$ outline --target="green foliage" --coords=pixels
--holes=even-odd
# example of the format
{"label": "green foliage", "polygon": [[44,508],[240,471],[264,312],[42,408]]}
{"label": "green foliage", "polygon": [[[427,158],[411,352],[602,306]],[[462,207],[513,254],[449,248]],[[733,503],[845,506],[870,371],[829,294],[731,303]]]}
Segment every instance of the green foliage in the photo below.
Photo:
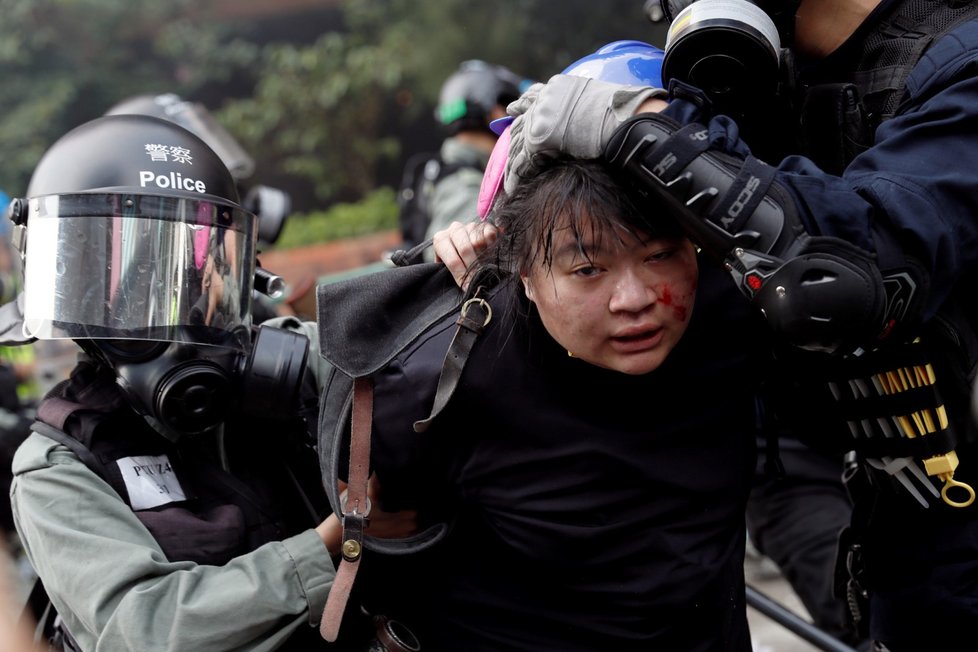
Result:
{"label": "green foliage", "polygon": [[397,228],[398,209],[394,191],[388,187],[383,187],[368,193],[363,200],[353,203],[337,203],[328,210],[290,216],[284,226],[282,233],[275,245],[275,249],[284,249],[343,238],[352,237]]}
{"label": "green foliage", "polygon": [[201,84],[228,76],[230,67],[241,65],[248,55],[239,48],[220,47],[219,27],[205,18],[208,1],[191,0],[0,0],[4,28],[0,34],[0,74],[6,90],[0,100],[0,185],[14,195],[24,193],[33,168],[49,145],[70,129],[100,115],[118,101],[139,93],[175,92],[188,97]]}
{"label": "green foliage", "polygon": [[[477,58],[501,64],[529,78],[543,80],[596,47],[615,39],[638,38],[662,45],[665,26],[653,26],[642,17],[642,0],[501,0],[479,3],[469,0],[320,0],[301,10],[280,9],[269,0],[264,14],[247,14],[262,3],[205,0],[0,0],[4,28],[0,35],[0,75],[6,88],[0,103],[0,187],[13,195],[21,194],[37,161],[54,140],[75,126],[100,115],[117,102],[137,94],[171,92],[204,103],[257,161],[252,182],[288,188],[299,211],[359,199],[380,186],[397,184],[403,162],[413,152],[434,149],[442,136],[432,115],[441,83],[464,59]],[[282,28],[291,10],[296,21]]]}
{"label": "green foliage", "polygon": [[379,160],[398,154],[396,141],[380,136],[382,123],[393,109],[391,97],[401,75],[393,55],[370,43],[354,44],[356,37],[338,33],[327,33],[309,47],[297,47],[290,44],[269,46],[265,50],[254,97],[228,103],[220,113],[220,119],[234,133],[239,134],[245,149],[262,153],[258,174],[264,161],[274,161],[280,171],[308,179],[313,183],[318,197],[324,202],[332,198],[361,196],[377,185],[374,171]]}

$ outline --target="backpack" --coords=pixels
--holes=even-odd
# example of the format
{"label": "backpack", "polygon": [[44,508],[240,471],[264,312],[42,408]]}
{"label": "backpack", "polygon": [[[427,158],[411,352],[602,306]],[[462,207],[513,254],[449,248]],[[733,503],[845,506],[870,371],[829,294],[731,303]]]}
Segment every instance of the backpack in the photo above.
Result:
{"label": "backpack", "polygon": [[398,221],[404,249],[410,249],[425,241],[428,228],[431,221],[431,199],[435,187],[440,180],[453,174],[460,169],[469,168],[478,169],[475,165],[468,163],[445,163],[439,153],[421,152],[411,156],[405,165],[397,196],[399,211]]}
{"label": "backpack", "polygon": [[[457,313],[457,329],[444,358],[430,416],[413,424],[416,431],[423,432],[449,402],[460,378],[472,346],[491,321],[491,309],[483,297],[499,279],[492,271],[479,274],[471,283],[469,292],[464,295],[445,266],[438,263],[422,263],[390,269],[317,288],[317,296],[320,354],[333,366],[323,384],[320,400],[319,455],[324,487],[334,510],[343,524],[342,558],[321,621],[321,635],[328,641],[335,642],[364,549],[394,555],[417,553],[439,542],[449,530],[449,523],[435,523],[419,533],[403,539],[377,539],[363,532],[366,514],[360,505],[369,505],[366,498],[373,399],[372,376],[435,325]],[[348,480],[348,488],[341,497],[337,486],[337,479]]]}

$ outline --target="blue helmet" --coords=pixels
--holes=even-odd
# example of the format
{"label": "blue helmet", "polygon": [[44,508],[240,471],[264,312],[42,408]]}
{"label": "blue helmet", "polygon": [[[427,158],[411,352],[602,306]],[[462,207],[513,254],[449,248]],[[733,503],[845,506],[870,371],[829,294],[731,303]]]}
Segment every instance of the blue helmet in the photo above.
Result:
{"label": "blue helmet", "polygon": [[562,74],[581,76],[624,85],[662,87],[662,62],[665,54],[663,50],[644,42],[633,40],[623,40],[610,43],[600,48],[595,52],[576,61],[563,70]]}
{"label": "blue helmet", "polygon": [[10,203],[10,197],[2,190],[0,190],[0,237],[7,237],[9,234],[12,227],[12,222],[6,215],[6,211]]}
{"label": "blue helmet", "polygon": [[[662,49],[641,41],[633,40],[622,40],[609,43],[566,67],[561,74],[580,76],[623,85],[663,87],[662,76],[662,64],[665,54]],[[514,120],[511,116],[494,120],[490,125],[490,129],[498,135]]]}
{"label": "blue helmet", "polygon": [[[662,87],[662,64],[665,51],[647,43],[634,40],[622,40],[609,43],[566,67],[561,74],[591,78],[624,85]],[[478,202],[478,213],[481,219],[486,218],[501,187],[510,143],[507,135],[497,141],[484,175]],[[492,121],[489,128],[501,137],[514,119],[512,115]]]}

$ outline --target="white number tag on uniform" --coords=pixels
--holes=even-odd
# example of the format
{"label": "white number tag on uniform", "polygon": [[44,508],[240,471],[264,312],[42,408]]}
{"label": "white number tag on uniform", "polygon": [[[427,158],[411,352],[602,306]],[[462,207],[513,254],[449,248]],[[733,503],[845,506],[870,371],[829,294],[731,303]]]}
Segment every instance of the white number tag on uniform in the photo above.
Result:
{"label": "white number tag on uniform", "polygon": [[167,455],[157,456],[137,456],[122,458],[117,461],[125,483],[133,510],[142,510],[173,502],[184,501],[186,497]]}

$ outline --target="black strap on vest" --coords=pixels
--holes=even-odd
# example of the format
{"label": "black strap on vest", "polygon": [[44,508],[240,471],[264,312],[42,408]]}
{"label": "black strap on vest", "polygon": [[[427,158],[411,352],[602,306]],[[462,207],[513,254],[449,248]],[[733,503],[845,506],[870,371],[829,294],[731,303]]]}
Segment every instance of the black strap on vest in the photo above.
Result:
{"label": "black strap on vest", "polygon": [[[58,442],[73,452],[83,464],[113,488],[126,504],[130,504],[128,491],[113,457],[97,446],[96,437],[109,415],[117,414],[121,405],[115,383],[104,383],[97,381],[85,386],[85,404],[77,403],[59,394],[58,389],[52,391],[38,404],[37,419],[31,426],[32,430]],[[167,447],[166,443],[160,438],[159,446]],[[80,382],[88,383],[90,379],[85,378]]]}
{"label": "black strap on vest", "polygon": [[30,429],[67,447],[90,469],[108,482],[110,478],[105,466],[99,458],[79,440],[61,430],[41,421],[35,421]]}
{"label": "black strap on vest", "polygon": [[978,15],[978,5],[972,2],[957,0],[909,0],[898,5],[891,14],[879,22],[876,29],[865,39],[860,61],[852,80],[859,89],[874,127],[895,115],[903,96],[907,80],[912,70],[932,43],[966,20]]}
{"label": "black strap on vest", "polygon": [[56,396],[48,396],[38,405],[37,412],[38,419],[31,425],[31,430],[47,437],[67,447],[90,469],[97,474],[104,480],[115,487],[112,477],[102,460],[96,455],[81,441],[65,431],[65,426],[69,418],[77,412],[83,409],[81,405]]}

